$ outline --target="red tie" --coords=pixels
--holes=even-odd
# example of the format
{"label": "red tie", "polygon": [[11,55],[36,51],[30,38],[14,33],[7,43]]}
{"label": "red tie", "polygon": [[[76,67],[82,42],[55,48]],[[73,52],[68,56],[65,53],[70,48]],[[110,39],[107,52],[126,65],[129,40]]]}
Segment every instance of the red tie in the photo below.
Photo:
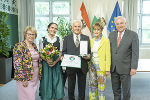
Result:
{"label": "red tie", "polygon": [[123,33],[119,33],[119,36],[117,40],[117,47],[118,49],[121,39],[121,34]]}

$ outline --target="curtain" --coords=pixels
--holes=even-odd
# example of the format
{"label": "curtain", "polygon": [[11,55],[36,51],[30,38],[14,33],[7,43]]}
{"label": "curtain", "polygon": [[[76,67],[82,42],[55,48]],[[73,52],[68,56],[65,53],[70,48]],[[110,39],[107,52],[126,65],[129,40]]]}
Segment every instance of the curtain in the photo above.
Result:
{"label": "curtain", "polygon": [[18,0],[18,27],[19,41],[25,40],[24,39],[24,37],[23,32],[25,27],[29,25],[29,26],[33,26],[34,28],[35,24],[35,4],[34,0]]}
{"label": "curtain", "polygon": [[136,32],[137,30],[137,1],[139,0],[124,0],[123,12],[123,16],[126,18],[127,24],[127,28]]}

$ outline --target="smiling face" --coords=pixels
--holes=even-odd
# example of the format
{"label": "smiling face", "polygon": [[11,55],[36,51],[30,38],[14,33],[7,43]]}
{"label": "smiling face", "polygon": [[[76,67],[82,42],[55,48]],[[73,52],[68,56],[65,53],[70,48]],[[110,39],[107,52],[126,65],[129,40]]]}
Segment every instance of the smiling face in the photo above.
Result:
{"label": "smiling face", "polygon": [[35,40],[36,36],[36,34],[30,30],[29,30],[26,32],[25,39],[26,40],[31,43]]}
{"label": "smiling face", "polygon": [[94,22],[93,28],[93,32],[95,36],[96,40],[97,39],[99,38],[101,33],[102,33],[103,29],[103,28],[102,24],[101,24],[97,22],[95,24]]}
{"label": "smiling face", "polygon": [[81,26],[81,22],[79,21],[75,21],[72,26],[72,29],[75,34],[78,35],[81,33],[81,28],[82,30]]}
{"label": "smiling face", "polygon": [[95,38],[99,38],[101,33],[102,33],[102,30],[99,28],[101,27],[95,26],[93,30],[93,32],[95,36]]}
{"label": "smiling face", "polygon": [[49,35],[55,36],[54,35],[56,34],[57,30],[57,25],[56,24],[52,24],[48,27],[48,31]]}
{"label": "smiling face", "polygon": [[126,29],[126,24],[125,19],[121,18],[119,18],[115,20],[115,23],[117,31],[121,33],[122,32]]}

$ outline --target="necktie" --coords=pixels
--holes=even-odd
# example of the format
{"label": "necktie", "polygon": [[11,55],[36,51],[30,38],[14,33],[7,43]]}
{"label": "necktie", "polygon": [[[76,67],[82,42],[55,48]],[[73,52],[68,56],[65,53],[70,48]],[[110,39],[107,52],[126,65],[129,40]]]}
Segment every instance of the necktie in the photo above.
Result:
{"label": "necktie", "polygon": [[79,39],[77,34],[76,36],[76,41],[75,44],[77,48],[79,45]]}
{"label": "necktie", "polygon": [[121,34],[123,33],[119,33],[119,36],[117,40],[117,47],[118,49],[121,39]]}

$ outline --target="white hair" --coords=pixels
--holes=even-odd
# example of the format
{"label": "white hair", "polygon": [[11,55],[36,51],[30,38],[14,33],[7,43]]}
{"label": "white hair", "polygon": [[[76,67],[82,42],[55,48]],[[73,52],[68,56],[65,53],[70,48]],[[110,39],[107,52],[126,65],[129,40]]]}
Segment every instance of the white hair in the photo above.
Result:
{"label": "white hair", "polygon": [[115,22],[116,25],[116,21],[119,19],[123,19],[125,22],[126,24],[126,18],[122,16],[117,16],[119,17],[116,17],[114,22]]}
{"label": "white hair", "polygon": [[73,20],[72,23],[72,27],[74,23],[79,22],[82,29],[82,24],[81,20]]}

